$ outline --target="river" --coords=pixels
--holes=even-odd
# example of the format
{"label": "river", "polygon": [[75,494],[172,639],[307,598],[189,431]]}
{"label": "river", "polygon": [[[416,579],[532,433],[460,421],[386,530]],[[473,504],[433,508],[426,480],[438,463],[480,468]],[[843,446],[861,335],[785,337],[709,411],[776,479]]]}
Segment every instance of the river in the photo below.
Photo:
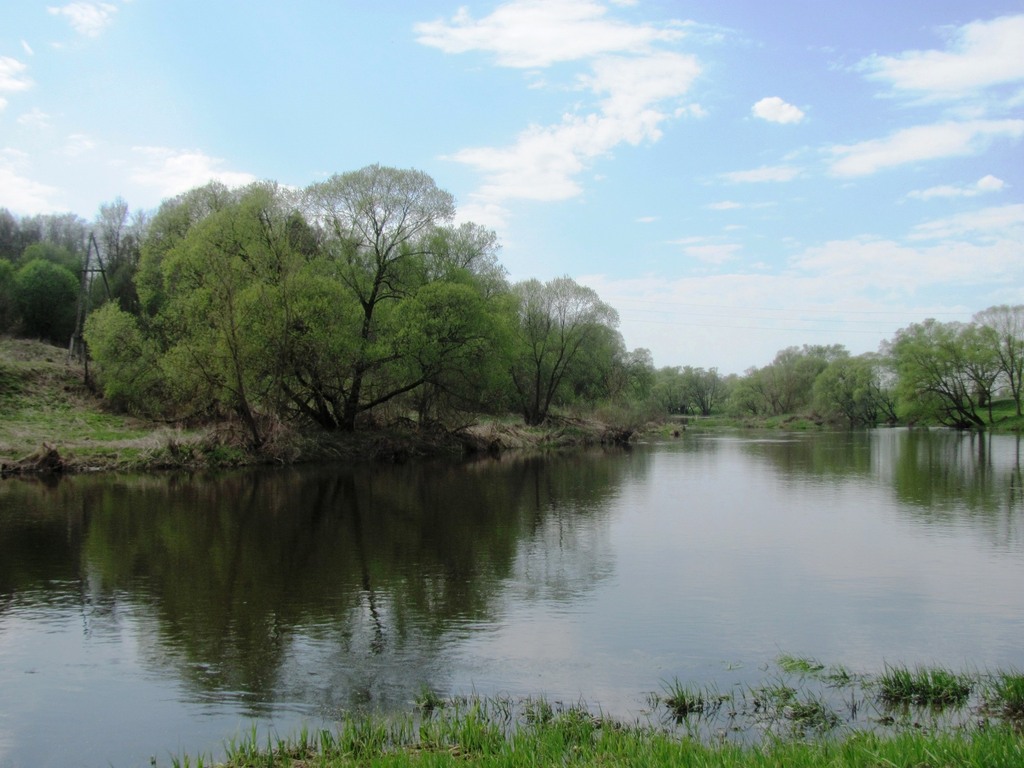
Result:
{"label": "river", "polygon": [[917,430],[879,430],[847,433],[685,433],[681,438],[620,449],[466,462],[426,462],[392,466],[266,468],[217,473],[84,476],[0,481],[0,767],[169,765],[172,756],[220,753],[226,740],[256,730],[288,735],[303,725],[326,727],[353,711],[409,711],[418,693],[545,696],[553,700],[582,701],[618,717],[639,717],[649,693],[671,679],[724,686],[756,680],[779,654],[807,656],[869,674],[888,663],[941,664],[957,669],[1024,669],[1024,499],[1020,437]]}

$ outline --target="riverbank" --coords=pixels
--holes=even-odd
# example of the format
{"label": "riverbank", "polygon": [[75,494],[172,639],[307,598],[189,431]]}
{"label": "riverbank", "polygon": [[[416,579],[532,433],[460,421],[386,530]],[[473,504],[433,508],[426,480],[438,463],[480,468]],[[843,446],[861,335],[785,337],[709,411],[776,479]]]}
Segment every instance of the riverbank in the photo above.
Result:
{"label": "riverbank", "polygon": [[780,656],[773,675],[757,686],[730,689],[700,688],[673,681],[651,695],[645,721],[618,722],[579,702],[566,704],[539,699],[457,697],[445,699],[425,689],[417,699],[415,712],[403,717],[348,716],[335,730],[303,731],[290,738],[260,737],[256,732],[226,745],[224,763],[208,758],[175,758],[174,766],[214,764],[237,768],[261,765],[345,767],[358,765],[413,766],[664,765],[683,765],[707,768],[763,768],[779,766],[849,768],[969,766],[1000,768],[1024,764],[1024,677],[1015,672],[964,674],[938,667],[890,667],[877,676],[855,675],[839,665],[828,667],[810,658]]}
{"label": "riverbank", "polygon": [[586,419],[558,418],[543,427],[525,427],[514,419],[480,421],[449,430],[440,426],[421,428],[411,422],[349,433],[299,430],[283,422],[267,426],[267,442],[256,451],[247,448],[246,435],[240,425],[224,422],[212,424],[166,424],[111,412],[86,385],[83,365],[69,360],[65,350],[34,341],[0,338],[0,477],[13,475],[204,468],[325,461],[376,461],[397,462],[419,457],[498,453],[508,450],[546,450],[598,444],[627,443],[633,430]]}
{"label": "riverbank", "polygon": [[979,731],[968,738],[960,735],[911,732],[894,737],[860,734],[834,741],[779,741],[760,746],[710,745],[639,727],[629,727],[569,712],[542,724],[533,724],[504,735],[498,726],[470,710],[459,718],[419,727],[418,738],[395,744],[392,730],[371,721],[352,722],[337,734],[304,735],[266,748],[250,743],[233,746],[225,763],[184,758],[174,761],[175,766],[223,765],[227,768],[246,768],[258,766],[343,768],[368,765],[386,768],[461,766],[500,766],[507,768],[546,766],[692,766],[696,768],[903,768],[1019,768],[1024,762],[1021,737],[1008,727]]}

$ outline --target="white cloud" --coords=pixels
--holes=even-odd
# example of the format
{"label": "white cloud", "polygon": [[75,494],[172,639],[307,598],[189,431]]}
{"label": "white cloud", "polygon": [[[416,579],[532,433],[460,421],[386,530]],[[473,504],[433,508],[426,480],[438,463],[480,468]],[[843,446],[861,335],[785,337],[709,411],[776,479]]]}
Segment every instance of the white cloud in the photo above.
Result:
{"label": "white cloud", "polygon": [[[690,255],[724,265],[709,274],[692,273],[680,278],[664,272],[619,280],[601,275],[579,278],[620,311],[621,330],[629,345],[650,348],[658,365],[718,366],[723,372],[736,372],[770,361],[769,350],[807,343],[842,343],[854,354],[872,350],[902,327],[937,313],[963,313],[965,319],[980,307],[998,303],[1020,303],[1024,274],[1020,248],[1024,235],[1024,203],[989,208],[921,224],[900,237],[886,238],[867,235],[801,247],[782,270],[762,271],[759,265],[733,258],[736,248],[714,238],[686,237],[674,242]],[[949,286],[963,288],[947,299]]]}
{"label": "white cloud", "polygon": [[599,58],[594,62],[591,75],[583,76],[580,81],[595,93],[607,96],[601,103],[601,110],[604,116],[621,135],[610,137],[613,144],[624,139],[634,144],[644,139],[656,139],[661,136],[657,126],[668,116],[654,108],[661,102],[680,97],[686,93],[701,71],[695,57],[671,52],[657,52],[637,57],[611,56]]}
{"label": "white cloud", "polygon": [[34,83],[24,74],[28,66],[13,57],[0,56],[0,93],[13,93],[28,90]]}
{"label": "white cloud", "polygon": [[734,271],[674,278],[653,274],[618,281],[602,275],[578,277],[580,282],[593,288],[620,313],[620,329],[629,346],[650,348],[657,366],[691,365],[701,367],[717,367],[724,375],[769,363],[775,350],[806,343],[842,343],[854,354],[873,350],[899,328],[930,314],[907,294],[901,294],[897,308],[880,297],[852,293],[825,274],[792,271],[783,275]]}
{"label": "white cloud", "polygon": [[640,57],[607,57],[595,61],[590,74],[580,78],[581,83],[603,98],[597,111],[586,114],[565,114],[559,123],[546,126],[535,125],[525,129],[511,146],[467,148],[452,154],[451,159],[474,167],[486,177],[477,194],[495,204],[510,199],[549,201],[567,199],[579,194],[582,188],[575,178],[587,168],[588,162],[607,153],[621,143],[635,144],[658,140],[661,135],[660,125],[669,117],[660,107],[662,102],[683,95],[699,72],[699,67],[693,57],[667,52]]}
{"label": "white cloud", "polygon": [[30,179],[24,173],[29,164],[29,157],[24,153],[10,148],[0,149],[0,208],[6,208],[18,214],[36,214],[56,211],[58,207],[52,202],[58,192],[56,188]]}
{"label": "white cloud", "polygon": [[[991,283],[1008,279],[1021,273],[1019,254],[1015,258],[1008,242],[1003,241],[996,247],[955,240],[935,238],[940,241],[928,246],[915,246],[893,240],[864,237],[849,240],[833,241],[808,249],[790,263],[802,272],[833,280],[850,292],[867,292],[882,289],[912,295],[930,286],[954,284],[962,285]],[[954,234],[951,228],[945,234]]]}
{"label": "white cloud", "polygon": [[910,237],[915,240],[965,238],[971,237],[986,242],[1000,241],[1015,243],[1019,261],[1024,262],[1020,257],[1020,244],[1024,239],[1024,204],[1010,204],[965,212],[941,219],[926,222],[915,227]]}
{"label": "white cloud", "polygon": [[659,220],[659,217],[655,216],[643,216],[635,219],[636,223],[646,224],[653,223]]}
{"label": "white cloud", "polygon": [[716,244],[692,245],[684,247],[684,254],[709,264],[721,265],[734,259],[737,253],[743,249],[741,245],[733,243],[720,243]]}
{"label": "white cloud", "polygon": [[1000,191],[1006,187],[1006,183],[1001,179],[990,174],[983,177],[975,184],[975,188],[981,192]]}
{"label": "white cloud", "polygon": [[721,177],[727,181],[736,183],[788,182],[798,177],[802,171],[792,166],[783,165],[779,166],[763,166],[751,170],[731,172],[722,174]]}
{"label": "white cloud", "polygon": [[791,266],[810,274],[816,274],[836,282],[852,292],[874,290],[886,285],[909,295],[935,285],[1002,285],[1008,281],[1019,285],[1024,273],[1024,261],[1020,257],[1020,245],[1024,229],[1024,204],[1013,204],[963,213],[918,225],[911,230],[903,241],[865,236],[848,240],[830,242],[808,249],[791,261]]}
{"label": "white cloud", "polygon": [[730,200],[726,200],[709,204],[705,206],[707,209],[719,211],[739,209],[744,208],[743,204]]}
{"label": "white cloud", "polygon": [[50,127],[50,116],[35,106],[33,109],[19,116],[17,120],[18,124],[35,130],[42,130]]}
{"label": "white cloud", "polygon": [[90,152],[96,148],[96,142],[90,137],[84,134],[79,134],[75,133],[68,136],[61,153],[69,157],[77,157]]}
{"label": "white cloud", "polygon": [[795,124],[801,122],[806,115],[802,110],[778,97],[766,97],[755,103],[752,108],[752,113],[759,118],[771,122],[782,124]]}
{"label": "white cloud", "polygon": [[30,56],[34,55],[34,51],[28,42],[24,40],[21,40],[21,44],[22,48],[26,54]]}
{"label": "white cloud", "polygon": [[499,65],[520,68],[545,67],[557,62],[574,61],[615,52],[635,52],[645,50],[653,43],[677,40],[685,33],[677,26],[662,28],[651,25],[634,25],[607,18],[607,7],[590,0],[513,0],[497,7],[489,16],[476,20],[464,6],[448,21],[440,20],[416,24],[414,30],[420,43],[450,53],[481,51],[494,53]]}
{"label": "white cloud", "polygon": [[57,7],[51,6],[46,9],[52,15],[65,17],[77,33],[89,37],[97,37],[112,21],[114,15],[117,11],[117,7],[108,3],[73,2],[66,5]]}
{"label": "white cloud", "polygon": [[858,65],[874,79],[885,81],[898,91],[915,92],[931,98],[959,98],[993,86],[1024,81],[1024,14],[968,23],[954,32],[948,50],[907,51],[896,56],[870,56]]}
{"label": "white cloud", "polygon": [[677,108],[674,113],[674,117],[691,117],[697,119],[702,119],[707,117],[711,114],[705,108],[698,103],[693,103]]}
{"label": "white cloud", "polygon": [[1024,135],[1024,119],[980,120],[943,123],[910,127],[896,132],[885,138],[866,141],[850,145],[837,145],[828,150],[836,159],[832,162],[831,171],[835,176],[852,177],[868,175],[884,169],[909,163],[948,157],[971,155],[980,152],[995,138],[1017,139]]}
{"label": "white cloud", "polygon": [[700,117],[707,113],[698,105],[678,104],[701,71],[695,57],[656,48],[660,45],[683,37],[682,23],[664,25],[632,24],[610,17],[608,7],[592,0],[512,0],[479,21],[462,8],[451,20],[418,24],[415,28],[420,43],[454,54],[475,51],[493,53],[499,66],[535,68],[576,61],[584,68],[576,77],[576,85],[590,94],[593,100],[576,104],[556,122],[529,125],[510,145],[470,147],[454,152],[446,158],[471,166],[484,176],[480,188],[471,196],[473,204],[500,211],[502,219],[508,215],[503,203],[513,199],[548,201],[569,199],[583,192],[579,178],[592,161],[624,143],[633,145],[661,139],[663,122],[683,116]]}
{"label": "white cloud", "polygon": [[973,184],[960,186],[952,185],[942,185],[920,190],[913,191],[908,194],[909,198],[924,200],[936,198],[964,198],[975,197],[985,193],[1001,191],[1007,186],[1003,180],[991,175],[986,175]]}
{"label": "white cloud", "polygon": [[217,179],[229,187],[241,186],[255,181],[256,177],[248,173],[223,169],[224,160],[214,158],[197,151],[177,150],[161,147],[134,147],[133,151],[142,161],[130,173],[132,182],[154,189],[163,197],[170,197]]}
{"label": "white cloud", "polygon": [[496,231],[502,236],[504,242],[507,236],[505,231],[508,224],[509,212],[504,206],[483,200],[478,195],[473,197],[466,203],[459,205],[456,217],[458,223],[471,222]]}

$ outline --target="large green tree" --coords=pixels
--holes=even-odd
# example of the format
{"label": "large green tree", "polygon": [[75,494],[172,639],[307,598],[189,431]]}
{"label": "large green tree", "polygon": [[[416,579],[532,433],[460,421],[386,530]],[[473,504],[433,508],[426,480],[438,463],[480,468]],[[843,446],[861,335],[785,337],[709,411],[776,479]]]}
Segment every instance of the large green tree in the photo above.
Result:
{"label": "large green tree", "polygon": [[168,290],[173,290],[175,286],[167,281],[163,266],[164,260],[171,251],[182,242],[194,226],[210,215],[238,201],[238,192],[228,188],[220,182],[211,182],[203,186],[195,188],[162,203],[148,224],[146,234],[140,247],[139,260],[134,281],[140,312],[149,317],[156,317],[168,296]]}
{"label": "large green tree", "polygon": [[607,339],[607,332],[618,325],[618,316],[615,310],[601,300],[593,289],[580,285],[567,276],[544,283],[534,279],[518,283],[512,288],[518,302],[511,376],[519,407],[527,425],[536,425],[544,422],[564,383],[574,379],[578,382],[590,372],[600,375],[593,361],[582,370],[579,366],[593,345],[600,344]]}
{"label": "large green tree", "polygon": [[418,378],[393,377],[397,352],[382,336],[382,327],[389,323],[394,304],[412,295],[424,282],[425,266],[432,252],[431,242],[437,228],[450,222],[455,214],[454,198],[423,172],[371,165],[355,172],[336,175],[305,190],[309,214],[323,230],[322,247],[330,260],[329,275],[343,287],[346,316],[356,315],[357,327],[354,340],[329,377],[318,375],[320,393],[337,428],[354,430],[358,415],[422,385]]}
{"label": "large green tree", "polygon": [[[134,278],[140,261],[141,249],[149,219],[145,212],[131,213],[127,202],[118,196],[114,201],[101,205],[94,223],[94,241],[100,253],[111,298],[117,301],[122,309],[137,314],[141,308]],[[94,269],[99,265],[93,264]]]}
{"label": "large green tree", "polygon": [[900,330],[887,346],[899,379],[898,390],[902,415],[911,420],[935,419],[946,425],[961,428],[986,426],[983,410],[989,403],[995,378],[994,351],[977,332],[977,328],[963,323],[943,323],[930,318]]}
{"label": "large green tree", "polygon": [[288,233],[290,193],[273,184],[259,183],[242,190],[238,201],[210,214],[190,229],[182,241],[167,253],[162,267],[169,294],[160,316],[170,344],[166,353],[171,363],[165,366],[186,399],[222,405],[237,413],[247,428],[254,446],[264,441],[259,416],[279,410],[289,318],[287,304],[292,277],[302,260],[291,249]]}
{"label": "large green tree", "polygon": [[1024,388],[1024,305],[998,305],[986,309],[973,316],[974,323],[984,329],[988,329],[987,336],[994,345],[1001,372],[1015,404],[1017,416],[1022,415],[1022,388]]}
{"label": "large green tree", "polygon": [[814,407],[821,416],[828,418],[843,418],[851,427],[861,425],[872,426],[884,421],[894,421],[896,416],[893,400],[884,382],[886,372],[883,363],[876,354],[867,354],[855,357],[840,357],[832,361],[816,378],[814,384]]}
{"label": "large green tree", "polygon": [[848,353],[842,345],[805,345],[801,347],[789,347],[779,351],[769,366],[749,369],[738,383],[731,396],[731,405],[735,412],[775,416],[796,413],[812,405],[813,389],[816,378],[832,361],[846,357]]}

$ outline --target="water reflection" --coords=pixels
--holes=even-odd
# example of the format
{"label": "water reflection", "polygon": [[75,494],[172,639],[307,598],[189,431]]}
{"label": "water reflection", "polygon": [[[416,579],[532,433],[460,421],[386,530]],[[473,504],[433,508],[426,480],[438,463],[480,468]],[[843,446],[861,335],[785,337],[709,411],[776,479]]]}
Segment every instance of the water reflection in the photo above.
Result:
{"label": "water reflection", "polygon": [[600,528],[588,523],[628,466],[595,453],[556,459],[511,460],[472,467],[444,465],[336,469],[309,468],[187,477],[175,475],[117,479],[78,477],[56,485],[20,481],[3,486],[3,507],[20,511],[0,519],[0,607],[44,611],[58,603],[80,604],[87,633],[126,602],[154,615],[155,628],[139,640],[152,668],[174,671],[199,700],[225,692],[243,702],[249,715],[265,714],[284,695],[323,712],[366,706],[405,706],[420,686],[444,684],[438,654],[444,635],[495,622],[500,589],[510,586],[523,597],[570,600],[591,587],[610,567]]}
{"label": "water reflection", "polygon": [[146,751],[189,733],[189,752],[217,746],[241,717],[292,725],[307,717],[331,722],[349,709],[405,709],[420,690],[574,694],[623,715],[664,677],[715,683],[727,667],[735,680],[756,683],[760,665],[781,652],[813,655],[863,671],[886,661],[986,664],[1023,663],[1024,603],[1016,586],[1024,576],[1023,512],[1020,438],[883,429],[860,433],[694,435],[629,451],[390,467],[269,469],[190,476],[74,477],[55,482],[8,480],[0,483],[0,764],[65,764],[49,736],[60,731],[77,750],[93,739],[96,751],[80,764],[145,764],[151,751],[109,754],[110,743]]}

